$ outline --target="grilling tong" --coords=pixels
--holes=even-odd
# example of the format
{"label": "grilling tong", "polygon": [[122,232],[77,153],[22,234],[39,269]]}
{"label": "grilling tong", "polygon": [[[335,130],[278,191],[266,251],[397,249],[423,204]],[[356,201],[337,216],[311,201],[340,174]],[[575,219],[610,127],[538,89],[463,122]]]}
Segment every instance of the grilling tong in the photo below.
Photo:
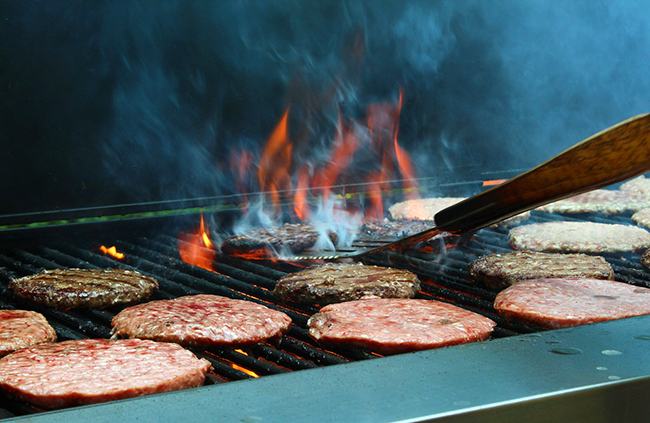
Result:
{"label": "grilling tong", "polygon": [[501,184],[439,211],[434,217],[435,227],[401,239],[368,248],[338,248],[334,251],[306,251],[294,256],[280,257],[285,260],[330,260],[342,258],[355,258],[381,251],[414,245],[444,232],[448,232],[458,235],[474,231],[545,204],[629,179],[650,170],[650,114],[643,114],[631,118],[596,134],[532,169],[508,180]]}

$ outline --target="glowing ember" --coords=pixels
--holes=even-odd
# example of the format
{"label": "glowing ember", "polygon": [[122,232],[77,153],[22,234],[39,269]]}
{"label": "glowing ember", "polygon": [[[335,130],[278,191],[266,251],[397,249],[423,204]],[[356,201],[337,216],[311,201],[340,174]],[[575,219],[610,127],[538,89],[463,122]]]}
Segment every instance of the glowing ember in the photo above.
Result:
{"label": "glowing ember", "polygon": [[126,256],[122,253],[117,251],[116,247],[114,246],[108,248],[103,245],[99,248],[104,254],[112,256],[118,259],[122,259]]}
{"label": "glowing ember", "polygon": [[207,227],[204,222],[203,216],[201,214],[201,223],[199,229],[193,233],[183,233],[178,236],[178,243],[179,255],[184,262],[212,271],[214,271],[213,262],[215,252],[213,244],[209,237]]}

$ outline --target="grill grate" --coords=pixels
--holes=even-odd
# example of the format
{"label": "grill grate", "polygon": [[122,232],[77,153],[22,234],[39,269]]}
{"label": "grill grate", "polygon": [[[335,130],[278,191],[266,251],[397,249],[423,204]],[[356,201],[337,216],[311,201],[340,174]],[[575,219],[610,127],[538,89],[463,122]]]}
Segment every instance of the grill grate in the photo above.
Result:
{"label": "grill grate", "polygon": [[[253,261],[232,257],[217,256],[213,264],[215,272],[187,264],[178,257],[176,237],[163,234],[149,237],[138,236],[131,239],[112,239],[106,235],[94,240],[56,240],[44,245],[13,247],[0,252],[0,308],[25,308],[43,313],[55,329],[60,340],[100,337],[110,337],[110,321],[121,308],[116,307],[105,310],[74,310],[65,312],[24,303],[13,298],[6,288],[10,279],[38,272],[42,269],[75,267],[90,268],[119,268],[135,270],[158,279],[160,286],[151,299],[165,299],[201,293],[207,293],[252,301],[288,314],[294,320],[291,329],[277,345],[263,343],[244,349],[213,348],[194,352],[212,363],[214,370],[209,374],[207,385],[375,358],[380,356],[372,351],[355,348],[329,350],[322,348],[310,338],[306,327],[309,316],[317,312],[318,307],[280,302],[271,293],[277,279],[284,275],[302,269],[298,264],[275,261]],[[492,303],[498,291],[475,285],[468,279],[467,264],[482,254],[512,251],[507,244],[507,228],[485,228],[458,246],[447,249],[428,248],[401,252],[387,252],[363,258],[367,264],[387,265],[413,271],[421,277],[422,289],[417,298],[435,299],[455,304],[493,319],[498,324],[492,337],[504,337],[539,331],[540,329],[508,322],[496,315]],[[605,257],[613,266],[619,280],[643,286],[650,286],[650,280],[636,255],[612,256]],[[0,418],[33,413],[41,411],[0,396]],[[97,251],[98,242],[114,244],[126,257],[119,260]],[[581,219],[569,218],[534,213],[530,222]],[[589,220],[613,223],[629,223],[629,217],[590,217]]]}

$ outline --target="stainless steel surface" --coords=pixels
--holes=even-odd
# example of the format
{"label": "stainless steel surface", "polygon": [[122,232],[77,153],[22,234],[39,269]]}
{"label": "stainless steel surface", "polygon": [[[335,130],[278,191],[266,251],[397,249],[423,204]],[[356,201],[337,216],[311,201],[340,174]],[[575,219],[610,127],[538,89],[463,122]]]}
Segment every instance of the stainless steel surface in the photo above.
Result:
{"label": "stainless steel surface", "polygon": [[5,421],[67,423],[71,421],[113,422],[123,420],[144,422],[155,421],[286,422],[338,422],[509,422],[646,422],[650,412],[650,315],[572,328],[505,338],[484,342],[264,377],[256,380],[233,382],[178,392],[10,419]]}

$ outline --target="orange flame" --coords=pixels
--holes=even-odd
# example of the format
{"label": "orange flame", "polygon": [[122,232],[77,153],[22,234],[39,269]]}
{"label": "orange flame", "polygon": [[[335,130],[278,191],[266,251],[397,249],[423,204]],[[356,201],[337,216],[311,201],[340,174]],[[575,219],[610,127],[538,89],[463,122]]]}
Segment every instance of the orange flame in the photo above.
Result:
{"label": "orange flame", "polygon": [[310,217],[310,212],[309,207],[307,203],[307,198],[309,186],[309,177],[308,168],[304,165],[300,171],[300,175],[294,197],[294,211],[298,217],[302,221],[308,221]]}
{"label": "orange flame", "polygon": [[417,185],[415,182],[416,173],[414,167],[408,154],[398,143],[399,121],[399,115],[401,112],[403,95],[400,89],[398,112],[398,118],[395,125],[394,142],[395,153],[399,169],[404,179],[404,187],[406,191],[406,195],[407,199],[414,199],[418,197],[417,189]]}
{"label": "orange flame", "polygon": [[494,186],[499,185],[507,181],[505,180],[507,179],[499,179],[497,180],[489,180],[483,181],[482,186]]}
{"label": "orange flame", "polygon": [[276,127],[268,140],[263,152],[258,171],[259,186],[263,190],[269,191],[275,208],[279,207],[280,199],[279,190],[291,190],[291,181],[289,171],[291,164],[293,146],[288,136],[288,122],[289,108],[287,108],[282,118]]}
{"label": "orange flame", "polygon": [[117,251],[116,247],[114,246],[108,248],[103,245],[99,248],[104,254],[112,256],[118,259],[122,259],[126,256],[122,253]]}
{"label": "orange flame", "polygon": [[[239,370],[255,378],[258,378],[259,376],[258,374],[252,371],[238,365],[234,363],[230,363],[231,367],[235,369]],[[242,350],[240,349],[235,349],[235,351],[244,355],[248,356],[248,354]]]}
{"label": "orange flame", "polygon": [[209,237],[207,227],[204,222],[203,216],[201,213],[201,223],[199,229],[194,233],[183,233],[178,236],[178,248],[181,259],[185,262],[214,272],[212,263],[214,259],[214,246]]}

